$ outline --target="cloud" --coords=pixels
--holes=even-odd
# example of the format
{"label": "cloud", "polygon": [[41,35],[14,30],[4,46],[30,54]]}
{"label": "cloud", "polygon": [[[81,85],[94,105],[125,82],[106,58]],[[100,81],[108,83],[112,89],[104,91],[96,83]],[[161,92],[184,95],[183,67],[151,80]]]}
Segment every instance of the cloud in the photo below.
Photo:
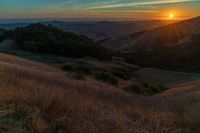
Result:
{"label": "cloud", "polygon": [[103,10],[99,11],[97,10],[92,12],[103,13],[112,13],[110,14],[118,13],[118,14],[122,13],[126,14],[133,13],[156,13],[161,11],[155,10]]}
{"label": "cloud", "polygon": [[178,3],[186,2],[190,2],[199,1],[197,0],[161,0],[157,1],[152,1],[140,2],[136,2],[120,3],[114,4],[102,5],[90,7],[86,8],[89,10],[97,9],[101,9],[116,8],[124,7],[139,6],[152,5],[163,4]]}

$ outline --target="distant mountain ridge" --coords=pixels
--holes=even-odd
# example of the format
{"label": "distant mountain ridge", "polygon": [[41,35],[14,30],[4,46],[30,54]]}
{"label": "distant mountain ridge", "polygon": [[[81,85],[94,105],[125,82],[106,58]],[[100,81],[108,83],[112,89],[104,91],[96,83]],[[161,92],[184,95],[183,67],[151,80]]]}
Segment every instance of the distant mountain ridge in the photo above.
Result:
{"label": "distant mountain ridge", "polygon": [[133,33],[139,32],[144,30],[148,30],[153,28],[162,26],[173,22],[159,21],[125,21],[121,22],[109,21],[98,21],[94,23],[74,23],[62,25],[59,23],[52,22],[51,24],[60,28],[64,30],[65,31],[70,31],[76,34],[80,35],[85,35],[95,40],[99,40],[115,36],[126,35]]}
{"label": "distant mountain ridge", "polygon": [[[116,36],[126,35],[138,32],[145,30],[148,30],[165,25],[172,23],[174,22],[172,21],[161,21],[157,20],[151,21],[71,21],[67,22],[63,21],[58,21],[54,20],[56,21],[46,21],[40,22],[38,23],[45,24],[51,24],[65,31],[72,32],[79,35],[86,35],[86,36],[95,40],[100,40]],[[20,27],[29,25],[31,23],[11,23],[9,24],[0,24],[0,28],[13,29]]]}

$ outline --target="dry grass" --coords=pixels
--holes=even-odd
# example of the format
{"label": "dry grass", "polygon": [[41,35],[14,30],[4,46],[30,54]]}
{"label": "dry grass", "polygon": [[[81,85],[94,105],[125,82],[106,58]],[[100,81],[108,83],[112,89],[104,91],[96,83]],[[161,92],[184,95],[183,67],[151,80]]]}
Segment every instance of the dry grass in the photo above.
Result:
{"label": "dry grass", "polygon": [[9,111],[4,110],[4,114],[0,116],[0,132],[13,132],[20,133],[24,132],[43,133],[65,132],[82,133],[128,133],[171,133],[196,133],[200,132],[199,125],[200,117],[199,119],[198,108],[194,108],[194,102],[190,106],[191,108],[183,108],[181,114],[170,103],[159,97],[146,97],[129,94],[118,88],[107,85],[90,78],[83,80],[78,80],[72,79],[66,76],[67,74],[55,68],[44,64],[40,64],[3,54],[0,54],[0,108],[9,108]]}

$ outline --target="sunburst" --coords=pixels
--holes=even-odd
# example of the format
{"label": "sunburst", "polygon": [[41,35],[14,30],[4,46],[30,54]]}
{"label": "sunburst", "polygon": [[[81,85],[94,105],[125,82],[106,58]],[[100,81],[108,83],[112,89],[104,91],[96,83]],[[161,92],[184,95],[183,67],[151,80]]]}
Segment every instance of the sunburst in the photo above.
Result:
{"label": "sunburst", "polygon": [[171,19],[174,19],[175,15],[172,13],[170,13],[168,17]]}

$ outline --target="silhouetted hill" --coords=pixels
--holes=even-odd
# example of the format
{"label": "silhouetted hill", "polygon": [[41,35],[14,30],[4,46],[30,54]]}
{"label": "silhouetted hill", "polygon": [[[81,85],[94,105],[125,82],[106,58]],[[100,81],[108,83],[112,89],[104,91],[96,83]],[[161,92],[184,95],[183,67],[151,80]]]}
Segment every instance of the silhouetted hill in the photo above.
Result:
{"label": "silhouetted hill", "polygon": [[99,40],[104,39],[110,37],[123,35],[127,35],[132,33],[139,32],[144,30],[148,30],[154,28],[168,24],[173,22],[157,21],[139,21],[121,22],[103,21],[99,21],[101,22],[91,23],[85,23],[66,25],[61,25],[61,26],[55,23],[54,24],[52,23],[54,25],[66,31],[70,31],[75,33],[85,35],[96,40]]}
{"label": "silhouetted hill", "polygon": [[121,51],[130,51],[140,49],[145,49],[152,50],[159,47],[166,46],[174,46],[178,44],[180,42],[184,40],[190,36],[195,34],[200,33],[200,17],[196,17],[196,18],[191,19],[176,23],[171,24],[166,26],[161,27],[150,30],[146,30],[141,34],[135,34],[125,35],[117,37],[110,38],[104,41],[103,44],[105,46],[109,48]]}
{"label": "silhouetted hill", "polygon": [[[55,20],[53,21],[49,21],[39,22],[46,25],[50,24],[55,26],[63,30],[68,32],[72,32],[79,35],[86,35],[86,36],[95,40],[99,40],[104,39],[110,37],[124,35],[132,34],[133,33],[151,29],[165,25],[172,23],[174,22],[172,21],[114,21],[67,21],[59,21]],[[0,28],[13,29],[18,28],[16,27],[21,27],[29,25],[31,23],[11,23],[9,24],[0,24]]]}
{"label": "silhouetted hill", "polygon": [[7,24],[0,24],[0,28],[11,30],[17,28],[17,27],[21,27],[29,25],[28,23],[9,23]]}
{"label": "silhouetted hill", "polygon": [[190,36],[190,37],[178,44],[174,46],[166,47],[167,46],[163,47],[157,48],[151,51],[145,50],[138,50],[137,52],[133,52],[125,54],[122,55],[124,56],[126,61],[130,63],[137,64],[142,66],[155,67],[163,69],[174,70],[182,71],[195,72],[193,71],[199,72],[200,68],[200,59],[199,61],[200,55],[200,33],[198,33],[198,34]]}
{"label": "silhouetted hill", "polygon": [[12,38],[14,42],[16,48],[27,51],[34,52],[44,53],[49,54],[53,54],[62,56],[75,57],[82,57],[89,56],[101,59],[107,59],[111,57],[111,53],[110,50],[108,50],[98,45],[92,40],[85,36],[81,35],[75,35],[74,33],[66,32],[63,31],[51,25],[35,24],[30,25],[25,27],[17,28],[13,31]]}

